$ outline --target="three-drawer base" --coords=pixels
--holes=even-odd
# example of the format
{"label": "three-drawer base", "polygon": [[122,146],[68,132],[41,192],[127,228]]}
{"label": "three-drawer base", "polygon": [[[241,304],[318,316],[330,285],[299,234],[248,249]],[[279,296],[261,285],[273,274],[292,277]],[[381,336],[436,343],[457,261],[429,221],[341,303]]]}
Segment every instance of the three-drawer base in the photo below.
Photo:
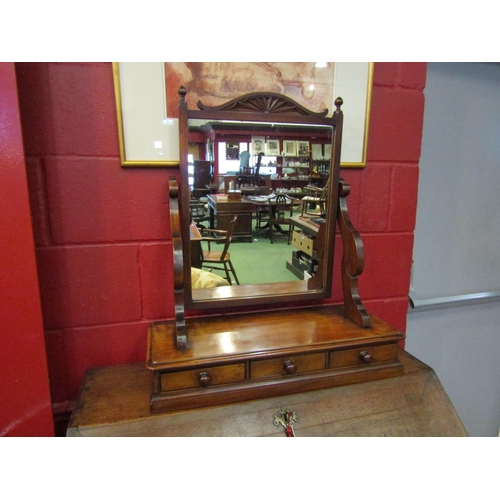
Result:
{"label": "three-drawer base", "polygon": [[[230,319],[194,322],[191,326],[194,335],[189,349],[183,353],[171,347],[171,325],[162,322],[150,326],[148,367],[151,371],[151,411],[155,413],[238,402],[380,379],[400,375],[403,369],[398,357],[399,341],[405,336],[375,318],[375,325],[365,330],[339,315],[327,313],[322,309],[320,315],[302,310],[299,314],[289,313],[278,321],[278,313],[261,314],[254,323],[248,323],[250,316],[245,316],[241,325],[236,318]],[[293,326],[296,333],[284,333]]]}

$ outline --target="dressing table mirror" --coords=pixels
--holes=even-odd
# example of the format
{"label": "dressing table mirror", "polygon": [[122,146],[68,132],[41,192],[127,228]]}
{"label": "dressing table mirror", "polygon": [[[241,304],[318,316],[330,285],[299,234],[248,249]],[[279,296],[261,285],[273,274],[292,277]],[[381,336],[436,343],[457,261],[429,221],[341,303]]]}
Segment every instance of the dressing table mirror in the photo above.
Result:
{"label": "dressing table mirror", "polygon": [[[398,357],[398,342],[405,336],[380,320],[367,314],[357,291],[357,280],[363,269],[364,258],[361,237],[350,222],[346,201],[350,187],[339,178],[343,115],[341,98],[335,99],[335,110],[310,111],[284,95],[271,93],[249,93],[219,106],[206,106],[200,101],[196,110],[188,109],[185,88],[180,87],[179,95],[180,178],[171,177],[169,183],[174,273],[175,319],[151,324],[148,333],[147,367],[151,374],[151,412],[160,412],[230,403],[395,376],[403,372]],[[257,285],[229,285],[198,289],[192,288],[191,221],[188,163],[189,131],[194,124],[214,124],[252,129],[252,135],[265,137],[271,129],[283,131],[290,137],[307,129],[311,137],[320,136],[331,151],[324,186],[324,211],[320,220],[303,217],[300,225],[314,227],[310,241],[317,263],[316,273],[306,279]],[[331,298],[334,266],[341,267],[344,303],[338,306],[322,305],[321,300]],[[334,246],[337,227],[341,235],[343,262],[334,262]]]}

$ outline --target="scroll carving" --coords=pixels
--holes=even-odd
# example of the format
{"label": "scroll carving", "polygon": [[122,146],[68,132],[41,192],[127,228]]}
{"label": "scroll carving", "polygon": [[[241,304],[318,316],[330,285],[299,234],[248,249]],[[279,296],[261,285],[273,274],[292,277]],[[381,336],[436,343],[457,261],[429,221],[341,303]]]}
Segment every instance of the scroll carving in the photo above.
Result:
{"label": "scroll carving", "polygon": [[342,274],[342,280],[345,310],[349,318],[361,326],[365,328],[370,326],[370,319],[361,301],[358,291],[358,277],[363,272],[364,266],[364,256],[363,245],[359,233],[352,225],[348,212],[346,199],[350,192],[350,186],[342,180],[339,181],[339,209],[337,218],[343,245]]}
{"label": "scroll carving", "polygon": [[179,189],[177,181],[175,177],[169,177],[169,187],[170,215],[173,251],[174,287],[175,321],[175,330],[174,334],[175,346],[182,351],[188,347],[187,331],[185,321],[184,280],[182,240],[179,207]]}

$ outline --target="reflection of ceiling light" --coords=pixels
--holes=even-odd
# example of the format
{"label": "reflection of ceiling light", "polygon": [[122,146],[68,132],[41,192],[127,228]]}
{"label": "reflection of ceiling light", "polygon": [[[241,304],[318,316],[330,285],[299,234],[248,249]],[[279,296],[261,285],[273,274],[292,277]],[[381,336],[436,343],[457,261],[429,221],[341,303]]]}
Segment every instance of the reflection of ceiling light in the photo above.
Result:
{"label": "reflection of ceiling light", "polygon": [[328,63],[326,62],[316,62],[315,65],[316,68],[326,68],[328,67]]}
{"label": "reflection of ceiling light", "polygon": [[311,91],[315,89],[315,87],[312,83],[309,87],[309,91],[310,89]]}

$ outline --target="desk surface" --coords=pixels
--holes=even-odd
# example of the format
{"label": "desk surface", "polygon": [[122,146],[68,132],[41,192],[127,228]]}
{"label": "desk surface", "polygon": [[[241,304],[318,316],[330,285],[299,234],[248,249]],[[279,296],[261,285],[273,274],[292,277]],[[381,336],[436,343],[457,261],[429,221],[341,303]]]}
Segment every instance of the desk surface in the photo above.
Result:
{"label": "desk surface", "polygon": [[294,424],[295,436],[466,436],[465,430],[433,370],[406,352],[400,351],[400,358],[404,366],[403,375],[387,379],[240,403],[195,410],[152,415],[149,408],[150,373],[142,364],[124,365],[89,370],[83,382],[79,400],[70,422],[67,435],[71,437],[86,436],[284,436],[283,428],[273,426],[274,417],[282,406],[295,411],[299,420]]}
{"label": "desk surface", "polygon": [[229,199],[228,195],[224,194],[211,194],[207,196],[208,201],[218,205],[219,204],[242,204],[247,205],[252,203],[247,199],[243,197],[239,200]]}

